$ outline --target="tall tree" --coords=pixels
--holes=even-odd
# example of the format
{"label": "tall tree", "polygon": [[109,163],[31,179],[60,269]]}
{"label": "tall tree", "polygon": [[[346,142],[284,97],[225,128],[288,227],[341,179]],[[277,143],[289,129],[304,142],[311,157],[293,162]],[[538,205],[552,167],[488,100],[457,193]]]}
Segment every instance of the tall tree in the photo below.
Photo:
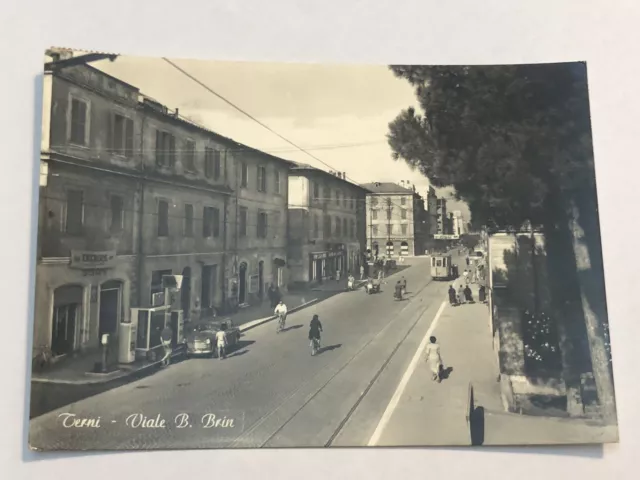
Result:
{"label": "tall tree", "polygon": [[585,64],[561,64],[463,67],[391,66],[394,75],[411,82],[423,114],[410,107],[402,112],[389,126],[388,140],[396,159],[403,159],[430,179],[436,187],[454,186],[459,198],[466,201],[471,211],[474,224],[484,224],[493,228],[516,228],[526,222],[544,227],[549,247],[548,256],[554,280],[567,385],[574,390],[579,389],[580,377],[575,365],[581,361],[574,339],[582,332],[587,336],[600,403],[606,418],[615,421],[615,406],[612,374],[603,339],[603,325],[607,324],[597,211]]}

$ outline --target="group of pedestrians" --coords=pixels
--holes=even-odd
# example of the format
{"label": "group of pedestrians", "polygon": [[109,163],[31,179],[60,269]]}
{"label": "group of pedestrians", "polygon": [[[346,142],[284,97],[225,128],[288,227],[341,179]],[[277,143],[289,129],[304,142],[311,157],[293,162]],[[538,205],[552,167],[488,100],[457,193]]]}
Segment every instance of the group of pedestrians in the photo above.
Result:
{"label": "group of pedestrians", "polygon": [[[455,285],[450,285],[448,292],[449,301],[452,306],[458,306],[467,303],[474,303],[473,293],[469,285],[461,283],[456,290]],[[478,294],[478,298],[479,302],[484,303],[486,302],[486,287],[481,284]]]}

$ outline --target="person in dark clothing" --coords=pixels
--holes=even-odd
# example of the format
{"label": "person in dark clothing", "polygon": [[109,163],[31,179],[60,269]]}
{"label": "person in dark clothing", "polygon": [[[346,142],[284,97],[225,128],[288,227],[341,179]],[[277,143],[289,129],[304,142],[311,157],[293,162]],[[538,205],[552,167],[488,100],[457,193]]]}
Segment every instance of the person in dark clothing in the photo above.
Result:
{"label": "person in dark clothing", "polygon": [[270,302],[271,309],[276,307],[277,303],[275,300],[275,289],[273,284],[270,284],[270,285],[267,291],[267,295]]}
{"label": "person in dark clothing", "polygon": [[318,346],[320,345],[321,333],[323,330],[322,325],[319,319],[318,315],[314,315],[310,323],[310,327],[308,337],[311,343],[314,339],[318,341]]}
{"label": "person in dark clothing", "polygon": [[457,306],[456,291],[452,284],[450,286],[448,292],[450,304],[453,306]]}
{"label": "person in dark clothing", "polygon": [[402,284],[400,280],[399,279],[395,286],[395,293],[394,295],[396,299],[402,299],[402,288],[403,290]]}
{"label": "person in dark clothing", "polygon": [[484,285],[482,285],[479,290],[479,301],[483,303],[485,303],[486,299],[486,289]]}
{"label": "person in dark clothing", "polygon": [[405,277],[403,276],[401,279],[402,293],[403,295],[406,294],[407,290],[407,281]]}
{"label": "person in dark clothing", "polygon": [[464,294],[467,302],[473,302],[472,292],[469,286],[467,285],[464,290]]}

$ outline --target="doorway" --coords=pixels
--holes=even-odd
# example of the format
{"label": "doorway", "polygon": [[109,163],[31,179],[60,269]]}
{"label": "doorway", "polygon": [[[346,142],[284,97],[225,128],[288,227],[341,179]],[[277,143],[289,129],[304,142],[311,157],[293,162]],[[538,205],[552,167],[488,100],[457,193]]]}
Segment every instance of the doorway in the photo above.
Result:
{"label": "doorway", "polygon": [[201,315],[209,315],[211,312],[216,289],[217,273],[217,265],[202,265],[201,284]]}
{"label": "doorway", "polygon": [[239,267],[239,291],[238,300],[239,304],[244,304],[246,301],[246,282],[247,264],[246,262],[242,262]]}
{"label": "doorway", "polygon": [[263,299],[264,289],[264,261],[259,261],[258,266],[258,292],[259,298]]}
{"label": "doorway", "polygon": [[183,277],[181,289],[181,308],[183,312],[183,317],[186,322],[190,318],[191,302],[191,267],[185,267],[182,272]]}
{"label": "doorway", "polygon": [[98,344],[100,345],[102,335],[106,334],[113,335],[117,332],[117,327],[120,320],[121,302],[122,283],[118,281],[109,281],[102,284],[100,288],[99,319],[99,327]]}
{"label": "doorway", "polygon": [[52,323],[51,351],[54,356],[64,355],[71,352],[75,349],[75,343],[76,325],[81,315],[81,309],[83,302],[83,287],[79,286],[64,286],[54,290],[54,303]]}

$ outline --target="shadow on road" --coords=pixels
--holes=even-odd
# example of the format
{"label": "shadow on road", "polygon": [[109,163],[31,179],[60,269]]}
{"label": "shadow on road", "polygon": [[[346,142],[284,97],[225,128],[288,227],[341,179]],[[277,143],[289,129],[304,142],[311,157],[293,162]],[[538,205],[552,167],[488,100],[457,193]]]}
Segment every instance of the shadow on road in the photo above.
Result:
{"label": "shadow on road", "polygon": [[244,355],[250,352],[248,351],[250,350],[245,350],[247,349],[243,350],[237,351],[231,354],[226,357],[227,359]]}
{"label": "shadow on road", "polygon": [[441,380],[445,380],[448,379],[453,371],[453,367],[447,367],[441,371],[440,376]]}
{"label": "shadow on road", "polygon": [[298,325],[294,325],[284,328],[282,331],[281,329],[281,333],[301,328],[305,325],[301,324],[296,324]]}
{"label": "shadow on road", "polygon": [[341,344],[336,344],[334,345],[328,346],[320,348],[320,350],[318,351],[318,355],[319,354],[337,349],[341,347],[343,345]]}

